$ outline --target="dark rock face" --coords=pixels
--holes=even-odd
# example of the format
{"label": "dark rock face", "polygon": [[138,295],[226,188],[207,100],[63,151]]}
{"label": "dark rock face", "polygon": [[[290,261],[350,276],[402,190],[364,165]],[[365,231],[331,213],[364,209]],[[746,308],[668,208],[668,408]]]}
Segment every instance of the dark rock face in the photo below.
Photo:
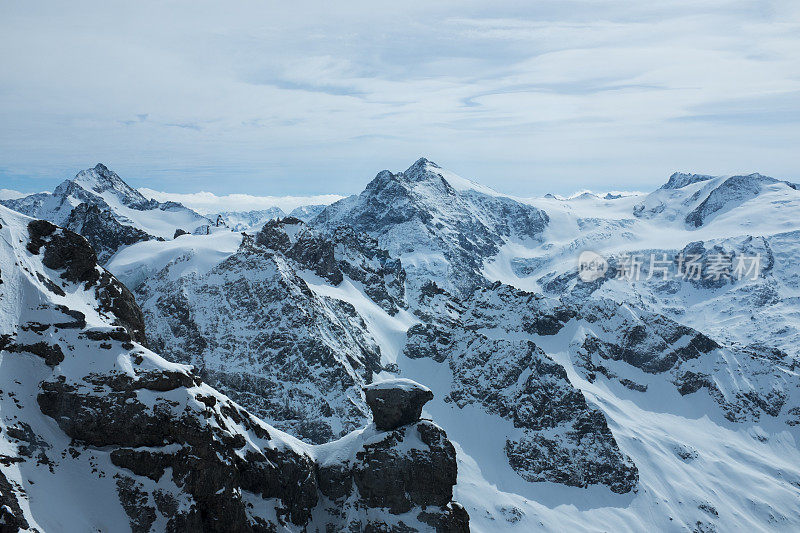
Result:
{"label": "dark rock face", "polygon": [[0,337],[0,350],[4,350],[13,353],[30,353],[38,356],[42,358],[48,366],[53,367],[61,363],[64,359],[64,355],[61,347],[57,344],[48,344],[47,342],[41,341],[29,344],[19,343],[15,343],[10,335],[4,335]]}
{"label": "dark rock face", "polygon": [[24,516],[16,495],[11,484],[2,472],[0,472],[0,533],[16,533],[21,530],[26,530],[30,527]]}
{"label": "dark rock face", "polygon": [[[45,266],[54,270],[61,271],[61,279],[73,283],[83,283],[87,289],[93,286],[98,302],[98,310],[112,316],[115,324],[124,327],[131,339],[146,346],[146,340],[143,316],[132,293],[112,275],[98,266],[96,254],[87,240],[76,233],[55,226],[47,221],[37,220],[29,223],[28,228],[30,240],[26,248],[33,254],[43,254],[42,261]],[[50,285],[61,291],[57,284],[51,281]]]}
{"label": "dark rock face", "polygon": [[[139,290],[149,318],[152,344],[166,353],[175,354],[180,360],[196,364],[209,382],[262,416],[267,416],[282,429],[317,443],[330,441],[366,423],[368,410],[360,394],[360,387],[380,366],[380,350],[365,334],[366,326],[352,307],[337,300],[320,300],[308,288],[304,281],[286,266],[283,258],[261,251],[243,251],[226,260],[210,272],[207,280],[169,280],[169,273],[164,274],[158,300],[151,301],[144,290]],[[215,316],[221,305],[230,310],[224,317]],[[150,283],[160,283],[162,279],[153,279]]]}
{"label": "dark rock face", "polygon": [[[200,383],[199,378],[181,372],[150,371],[133,378],[127,375],[89,375],[81,382],[52,381],[43,383],[38,402],[43,413],[54,418],[65,433],[77,441],[96,447],[112,447],[111,462],[133,473],[158,482],[168,469],[173,482],[193,499],[191,509],[167,517],[171,527],[181,530],[196,527],[206,531],[259,531],[248,518],[245,504],[237,494],[241,489],[258,494],[265,500],[276,498],[283,503],[278,515],[295,525],[306,525],[317,500],[315,468],[311,458],[293,451],[269,445],[257,450],[247,445],[241,427],[259,441],[270,440],[269,430],[259,421],[223,397],[201,395],[194,391]],[[147,530],[140,522],[143,516],[155,517],[155,509],[137,506],[136,502],[147,501],[147,495],[131,480],[124,478],[117,483],[123,504],[132,517],[132,525]],[[180,395],[158,396],[149,404],[141,403],[136,393],[139,389],[163,393],[180,391]]]}
{"label": "dark rock face", "polygon": [[303,268],[307,268],[338,286],[346,276],[352,280],[363,284],[365,293],[388,312],[394,315],[403,304],[405,273],[399,260],[390,258],[388,252],[380,248],[377,241],[365,234],[359,234],[349,227],[339,227],[329,233],[321,234],[311,230],[301,220],[291,217],[268,221],[255,238],[255,244],[279,252]]}
{"label": "dark rock face", "polygon": [[[749,237],[735,247],[730,247],[699,241],[689,243],[677,254],[684,258],[685,262],[691,261],[703,266],[703,275],[687,275],[687,280],[694,288],[703,289],[718,289],[735,284],[741,280],[734,279],[735,274],[734,270],[738,258],[758,256],[760,263],[760,270],[757,274],[757,278],[761,278],[764,290],[772,289],[764,278],[773,271],[775,263],[774,254],[767,240],[762,237]],[[768,295],[761,301],[762,305],[778,302],[777,296]],[[709,273],[709,267],[712,263],[717,265],[718,271]],[[748,277],[742,275],[738,277]]]}
{"label": "dark rock face", "polygon": [[111,274],[104,270],[96,287],[96,293],[100,310],[114,317],[113,325],[122,326],[133,340],[146,347],[147,341],[143,315],[132,293]]}
{"label": "dark rock face", "polygon": [[[357,464],[353,472],[353,479],[360,495],[370,507],[387,508],[394,514],[406,513],[416,506],[446,506],[452,498],[452,488],[456,481],[456,463],[455,450],[442,429],[432,423],[420,422],[407,431],[390,433],[381,441],[367,445],[356,454]],[[406,439],[418,438],[428,449],[412,449],[406,457],[395,449]]]}
{"label": "dark rock face", "polygon": [[604,300],[585,305],[580,311],[580,316],[595,326],[597,332],[602,332],[602,341],[597,337],[587,337],[583,347],[590,353],[597,353],[603,358],[623,361],[648,373],[661,373],[669,370],[681,362],[697,358],[721,347],[716,342],[701,333],[680,324],[662,315],[647,313],[626,316],[617,312],[617,305],[610,301]]}
{"label": "dark rock face", "polygon": [[[371,435],[353,451],[351,458],[343,463],[323,464],[319,466],[319,486],[322,494],[331,500],[332,505],[346,509],[352,505],[352,496],[357,489],[361,504],[371,508],[382,508],[394,515],[401,515],[420,508],[423,512],[415,512],[417,520],[438,532],[469,532],[469,516],[462,506],[452,501],[452,489],[456,482],[457,472],[455,449],[441,428],[429,421],[420,421],[386,433],[376,433]],[[414,528],[397,529],[400,525],[390,525],[391,519],[381,522],[371,521],[366,523],[362,521],[339,524],[340,526],[369,531],[418,531]]]}
{"label": "dark rock face", "polygon": [[126,476],[117,476],[117,491],[122,505],[130,520],[130,525],[132,533],[147,533],[151,531],[151,528],[157,517],[155,509],[148,505],[148,493],[143,490],[143,486],[134,479]]}
{"label": "dark rock face", "polygon": [[692,184],[710,180],[715,176],[698,174],[691,174],[676,172],[669,177],[669,181],[660,188],[672,190],[681,188]]}
{"label": "dark rock face", "polygon": [[419,420],[424,404],[433,399],[433,393],[425,387],[410,380],[392,380],[390,381],[366,386],[364,389],[366,397],[366,401],[372,412],[374,423],[379,430],[392,430]]}
{"label": "dark rock face", "polygon": [[382,370],[380,349],[370,334],[367,325],[352,304],[315,293],[299,273],[311,271],[329,283],[349,278],[389,313],[396,313],[402,304],[403,272],[398,262],[390,260],[371,238],[345,230],[326,240],[297,220],[285,219],[267,223],[255,239],[245,237],[238,251],[202,276],[182,277],[172,275],[171,264],[136,289],[147,320],[150,346],[176,360],[196,365],[203,379],[258,415],[269,418],[276,427],[314,443],[329,442],[369,422],[369,413],[360,388],[371,381],[373,373]]}
{"label": "dark rock face", "polygon": [[99,279],[99,272],[97,268],[97,257],[94,251],[86,239],[70,231],[64,231],[49,222],[41,220],[31,221],[28,227],[30,238],[28,249],[31,253],[38,254],[43,246],[45,247],[42,261],[45,266],[54,270],[63,270],[61,278],[73,283],[83,282],[90,285]]}
{"label": "dark rock face", "polygon": [[533,335],[549,336],[557,333],[577,313],[557,301],[540,297],[500,284],[478,289],[469,299],[455,300],[446,293],[429,288],[421,298],[417,312],[427,325],[409,329],[405,352],[408,357],[431,357],[450,366],[454,380],[446,400],[459,406],[478,405],[490,413],[511,421],[522,432],[518,438],[507,440],[505,450],[509,463],[520,476],[529,481],[549,481],[584,487],[595,484],[606,484],[613,492],[626,493],[634,489],[639,481],[637,467],[619,448],[602,413],[588,404],[581,391],[572,386],[563,367],[550,359],[531,339]]}
{"label": "dark rock face", "polygon": [[83,203],[73,209],[64,225],[68,229],[85,237],[97,253],[99,263],[105,263],[119,248],[142,241],[149,240],[153,237],[142,230],[135,227],[121,224],[108,210],[103,210],[95,204]]}
{"label": "dark rock face", "polygon": [[417,517],[420,521],[432,527],[438,533],[466,533],[470,531],[469,521],[470,519],[469,514],[463,506],[456,502],[452,502],[438,513],[431,513],[424,511],[418,514]]}

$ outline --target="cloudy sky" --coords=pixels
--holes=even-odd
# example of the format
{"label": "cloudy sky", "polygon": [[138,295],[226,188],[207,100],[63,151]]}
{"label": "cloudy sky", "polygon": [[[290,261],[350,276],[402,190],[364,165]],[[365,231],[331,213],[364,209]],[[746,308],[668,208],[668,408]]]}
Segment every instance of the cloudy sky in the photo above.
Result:
{"label": "cloudy sky", "polygon": [[524,196],[581,189],[649,189],[661,184],[674,169],[719,174],[756,171],[800,181],[800,3],[796,0],[529,1],[525,2],[216,2],[39,2],[4,0],[0,5],[0,187],[28,191],[47,190],[79,170],[103,161],[134,186],[178,193],[202,191],[262,195],[354,194],[381,169],[403,170],[422,154],[455,172],[505,192]]}

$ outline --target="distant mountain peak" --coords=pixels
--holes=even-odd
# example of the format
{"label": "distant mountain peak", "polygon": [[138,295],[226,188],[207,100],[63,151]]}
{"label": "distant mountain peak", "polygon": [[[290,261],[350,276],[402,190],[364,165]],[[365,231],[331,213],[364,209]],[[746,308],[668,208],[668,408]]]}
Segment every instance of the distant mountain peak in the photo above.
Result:
{"label": "distant mountain peak", "polygon": [[713,179],[716,176],[690,173],[674,172],[669,178],[668,182],[661,187],[661,189],[677,189],[696,183]]}
{"label": "distant mountain peak", "polygon": [[424,169],[429,166],[436,168],[441,168],[439,165],[432,161],[431,161],[424,157],[421,157],[411,165],[405,172],[410,172],[419,169]]}
{"label": "distant mountain peak", "polygon": [[174,238],[177,228],[188,232],[211,222],[207,218],[175,202],[160,203],[146,198],[138,191],[129,186],[121,177],[101,162],[95,166],[78,172],[73,178],[65,180],[50,194],[40,193],[12,200],[2,201],[3,205],[34,218],[43,219],[79,233],[88,239],[102,261],[106,260],[122,246],[152,238],[163,239]]}
{"label": "distant mountain peak", "polygon": [[405,171],[401,175],[407,182],[416,182],[427,181],[433,179],[440,179],[442,178],[441,174],[436,171],[441,169],[441,167],[425,158],[420,158]]}
{"label": "distant mountain peak", "polygon": [[131,187],[114,172],[107,167],[103,163],[98,163],[95,167],[81,171],[71,181],[85,189],[99,194],[103,194],[107,191],[111,191],[121,200],[126,204],[148,204],[147,199],[143,196],[138,191]]}

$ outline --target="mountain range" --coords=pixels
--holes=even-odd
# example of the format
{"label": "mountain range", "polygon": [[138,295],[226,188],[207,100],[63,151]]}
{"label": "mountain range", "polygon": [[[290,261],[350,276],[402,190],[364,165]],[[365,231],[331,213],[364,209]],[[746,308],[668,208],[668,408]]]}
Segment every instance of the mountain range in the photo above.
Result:
{"label": "mountain range", "polygon": [[[47,193],[0,201],[2,326],[0,522],[24,530],[61,531],[63,523],[107,531],[287,531],[320,530],[397,531],[666,530],[670,531],[789,530],[800,527],[800,382],[797,347],[800,336],[800,190],[791,182],[755,174],[724,176],[676,173],[652,193],[517,198],[464,179],[423,158],[402,172],[380,171],[361,193],[325,206],[306,206],[288,216],[280,210],[218,213],[204,217],[179,204],[148,200],[101,164]],[[586,281],[579,270],[582,251],[603,259],[603,275]]]}

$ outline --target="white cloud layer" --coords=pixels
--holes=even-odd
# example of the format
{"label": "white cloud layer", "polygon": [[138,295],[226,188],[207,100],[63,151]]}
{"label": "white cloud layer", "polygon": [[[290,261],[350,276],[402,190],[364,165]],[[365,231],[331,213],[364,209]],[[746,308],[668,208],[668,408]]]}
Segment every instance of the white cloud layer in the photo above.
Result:
{"label": "white cloud layer", "polygon": [[131,181],[154,189],[279,194],[356,193],[380,168],[402,169],[423,155],[459,173],[503,191],[525,195],[589,188],[646,188],[662,183],[674,169],[720,174],[755,171],[796,179],[800,174],[795,142],[800,134],[800,3],[795,0],[665,0],[657,3],[616,0],[547,0],[511,4],[462,1],[384,3],[260,2],[36,2],[8,0],[0,8],[0,90],[0,186],[39,190],[77,169],[101,160],[126,176],[152,176]]}
{"label": "white cloud layer", "polygon": [[145,197],[155,199],[161,202],[171,201],[178,202],[204,215],[222,212],[264,210],[276,206],[288,214],[297,207],[311,205],[328,205],[344,197],[337,195],[291,196],[278,197],[272,196],[256,196],[244,194],[218,195],[208,192],[186,193],[169,193],[143,188],[138,189]]}
{"label": "white cloud layer", "polygon": [[8,200],[21,198],[28,195],[26,193],[22,193],[16,190],[4,189],[0,188],[0,200]]}

